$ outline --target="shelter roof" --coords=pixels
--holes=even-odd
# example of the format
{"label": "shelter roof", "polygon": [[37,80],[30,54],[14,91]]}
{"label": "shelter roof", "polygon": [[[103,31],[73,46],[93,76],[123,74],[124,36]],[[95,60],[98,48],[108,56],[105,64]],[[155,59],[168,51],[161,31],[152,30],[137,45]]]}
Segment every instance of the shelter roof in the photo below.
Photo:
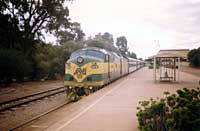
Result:
{"label": "shelter roof", "polygon": [[187,54],[189,53],[189,49],[168,49],[166,50],[160,50],[156,55],[156,57],[160,57],[158,58],[165,57],[179,57],[185,59],[187,59]]}

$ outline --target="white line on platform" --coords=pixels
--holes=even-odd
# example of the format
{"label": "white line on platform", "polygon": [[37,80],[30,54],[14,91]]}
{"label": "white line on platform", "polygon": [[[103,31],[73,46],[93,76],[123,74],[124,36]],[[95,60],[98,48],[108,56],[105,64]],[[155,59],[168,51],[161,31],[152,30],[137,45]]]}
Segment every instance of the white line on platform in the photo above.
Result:
{"label": "white line on platform", "polygon": [[37,128],[47,128],[49,126],[43,126],[37,125],[33,125],[30,127]]}
{"label": "white line on platform", "polygon": [[123,84],[126,83],[124,82],[128,80],[126,79],[124,80],[119,84],[112,89],[108,92],[106,93],[101,97],[89,106],[86,108],[84,109],[86,110],[84,110],[68,121],[64,124],[59,127],[55,130],[53,131],[61,131],[64,127],[68,126],[71,122],[75,120],[81,116],[94,106],[99,102],[106,96],[112,92],[117,89]]}

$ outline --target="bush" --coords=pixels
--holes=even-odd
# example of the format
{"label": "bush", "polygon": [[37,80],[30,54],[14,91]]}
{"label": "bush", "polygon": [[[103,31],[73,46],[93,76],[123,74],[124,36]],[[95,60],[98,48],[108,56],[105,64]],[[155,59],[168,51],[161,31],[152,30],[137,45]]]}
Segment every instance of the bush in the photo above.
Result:
{"label": "bush", "polygon": [[[43,44],[39,45],[39,43],[36,47],[36,52],[33,57],[33,59],[35,63],[35,69],[34,71],[35,75],[35,79],[49,79],[54,78],[54,69],[53,64],[54,66],[54,60],[58,57],[57,53],[57,49],[56,46],[54,46],[50,44],[46,44],[42,45]],[[51,76],[49,75],[50,73],[51,75]]]}
{"label": "bush", "polygon": [[200,65],[200,46],[198,49],[194,49],[189,52],[188,55],[188,59],[190,63],[190,65],[197,67],[199,67]]}
{"label": "bush", "polygon": [[32,71],[31,65],[26,59],[21,52],[14,50],[0,50],[0,83],[6,83],[10,82],[15,79],[17,81],[23,81],[25,76],[26,77],[29,76]]}
{"label": "bush", "polygon": [[177,94],[173,94],[171,95],[167,92],[163,93],[167,96],[163,99],[157,100],[152,99],[148,101],[143,101],[139,102],[139,103],[141,107],[136,108],[139,110],[137,114],[138,119],[139,123],[139,129],[142,131],[200,131],[200,88],[194,89],[189,90],[191,89],[183,88],[185,89],[177,90]]}

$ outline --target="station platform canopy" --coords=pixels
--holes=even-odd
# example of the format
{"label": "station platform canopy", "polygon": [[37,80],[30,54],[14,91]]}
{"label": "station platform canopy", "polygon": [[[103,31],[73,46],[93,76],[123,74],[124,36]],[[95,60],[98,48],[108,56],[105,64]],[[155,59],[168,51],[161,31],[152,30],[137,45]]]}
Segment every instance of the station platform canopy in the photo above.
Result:
{"label": "station platform canopy", "polygon": [[189,49],[169,49],[167,50],[161,50],[155,55],[150,58],[154,60],[154,69],[153,74],[155,82],[158,81],[162,81],[179,82],[180,80],[180,61],[187,61],[187,55],[189,51]]}
{"label": "station platform canopy", "polygon": [[168,49],[166,50],[160,50],[155,56],[155,57],[159,58],[166,57],[170,57],[168,58],[173,57],[178,57],[184,60],[187,60],[187,54],[189,53],[189,49]]}

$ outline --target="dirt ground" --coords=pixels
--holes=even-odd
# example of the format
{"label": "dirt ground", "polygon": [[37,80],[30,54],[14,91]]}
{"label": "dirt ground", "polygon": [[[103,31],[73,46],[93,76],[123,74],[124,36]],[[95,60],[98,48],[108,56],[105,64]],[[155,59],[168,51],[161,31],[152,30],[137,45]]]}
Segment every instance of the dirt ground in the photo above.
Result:
{"label": "dirt ground", "polygon": [[200,78],[200,68],[194,68],[186,66],[181,66],[181,71],[187,73],[197,76]]}
{"label": "dirt ground", "polygon": [[10,84],[10,85],[5,87],[5,86],[2,87],[1,85],[0,89],[0,102],[1,102],[17,98],[33,94],[39,92],[45,91],[51,89],[52,89],[63,86],[63,80],[48,80],[46,81],[36,82],[32,82],[16,83]]}

